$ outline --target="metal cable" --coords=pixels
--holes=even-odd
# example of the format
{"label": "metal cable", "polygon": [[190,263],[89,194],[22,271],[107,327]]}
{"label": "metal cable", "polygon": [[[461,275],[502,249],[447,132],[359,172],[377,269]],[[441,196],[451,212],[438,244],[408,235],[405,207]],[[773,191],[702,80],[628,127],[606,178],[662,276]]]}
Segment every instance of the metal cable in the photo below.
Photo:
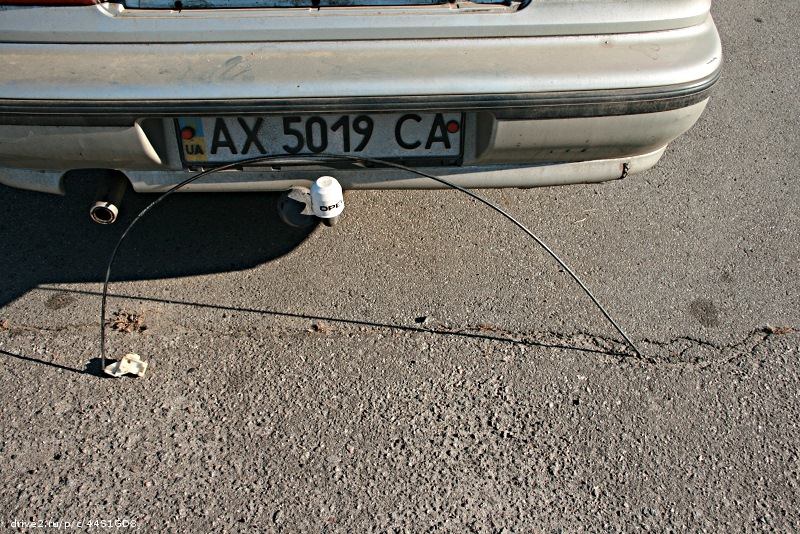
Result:
{"label": "metal cable", "polygon": [[115,245],[108,264],[102,291],[100,333],[101,365],[104,370],[106,366],[106,342],[105,338],[107,297],[111,271],[121,244],[136,224],[153,208],[162,202],[169,196],[180,189],[210,174],[242,166],[270,162],[284,165],[300,163],[325,164],[337,161],[384,166],[412,173],[435,181],[465,194],[489,207],[509,220],[535,241],[541,247],[563,268],[591,300],[609,322],[624,339],[637,356],[642,357],[642,353],[609,314],[594,295],[566,263],[538,237],[524,225],[500,207],[472,191],[439,177],[396,163],[373,158],[322,153],[312,155],[296,156],[274,155],[251,158],[224,165],[200,172],[172,187],[143,209],[128,225]]}

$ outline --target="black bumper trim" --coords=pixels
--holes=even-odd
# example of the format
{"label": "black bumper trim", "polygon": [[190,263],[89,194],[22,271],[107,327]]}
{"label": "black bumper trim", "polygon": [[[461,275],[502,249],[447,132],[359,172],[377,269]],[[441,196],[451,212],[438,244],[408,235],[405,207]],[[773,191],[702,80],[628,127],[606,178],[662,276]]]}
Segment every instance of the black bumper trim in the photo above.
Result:
{"label": "black bumper trim", "polygon": [[360,112],[437,111],[490,112],[501,120],[557,119],[644,114],[680,109],[705,100],[722,73],[720,68],[708,77],[692,83],[652,88],[514,94],[354,97],[210,100],[108,101],[60,100],[16,100],[0,99],[0,125],[79,126],[129,126],[139,119],[150,118],[171,118],[181,116],[207,116],[226,115],[241,116],[262,114]]}

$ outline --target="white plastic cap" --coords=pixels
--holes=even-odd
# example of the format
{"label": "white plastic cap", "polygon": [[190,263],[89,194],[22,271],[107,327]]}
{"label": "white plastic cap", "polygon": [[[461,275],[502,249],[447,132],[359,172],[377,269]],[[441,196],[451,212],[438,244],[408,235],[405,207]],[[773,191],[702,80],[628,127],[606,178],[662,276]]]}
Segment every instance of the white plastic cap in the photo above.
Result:
{"label": "white plastic cap", "polygon": [[320,218],[327,219],[336,217],[342,213],[344,209],[344,203],[343,194],[341,186],[337,180],[330,176],[322,176],[315,181],[311,188],[311,197],[312,209],[315,215]]}

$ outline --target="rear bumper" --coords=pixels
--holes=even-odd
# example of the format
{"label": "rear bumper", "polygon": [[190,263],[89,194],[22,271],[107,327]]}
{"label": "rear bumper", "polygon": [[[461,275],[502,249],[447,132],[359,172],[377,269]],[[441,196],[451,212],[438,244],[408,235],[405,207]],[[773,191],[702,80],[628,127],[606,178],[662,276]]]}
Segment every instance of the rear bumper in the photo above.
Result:
{"label": "rear bumper", "polygon": [[[587,183],[595,183],[624,178],[631,174],[642,172],[654,166],[662,156],[666,146],[651,152],[635,156],[568,163],[521,165],[475,165],[467,167],[419,168],[422,172],[439,176],[464,188],[526,188]],[[283,191],[299,185],[309,187],[320,174],[319,169],[301,169],[276,173],[265,168],[212,174],[181,189],[185,192],[248,192]],[[443,187],[441,183],[394,169],[347,170],[338,169],[333,173],[345,189],[387,190],[392,189],[437,189]],[[58,171],[47,171],[0,168],[0,183],[13,187],[54,194],[65,194],[64,181],[71,174]],[[192,174],[172,171],[125,171],[133,190],[142,193],[163,193]]]}
{"label": "rear bumper", "polygon": [[[656,163],[669,142],[692,126],[704,110],[707,99],[687,107],[647,114],[555,119],[499,120],[489,113],[468,114],[465,126],[470,133],[465,142],[463,163],[460,167],[426,168],[425,172],[446,176],[466,187],[532,187],[611,180],[648,169]],[[187,178],[190,172],[182,167],[173,120],[141,121],[128,128],[0,126],[0,183],[21,188],[53,193],[63,193],[63,178],[68,170],[95,168],[117,169],[126,173],[136,191],[163,191]],[[267,167],[255,170],[236,170],[217,173],[190,189],[208,191],[257,191],[284,190],[294,185],[309,185],[319,173],[318,169],[305,167],[292,170],[276,170]],[[389,169],[362,169],[358,170],[338,170],[337,176],[345,187],[355,189],[419,188],[437,187],[424,179],[414,179]]]}
{"label": "rear bumper", "polygon": [[675,30],[630,34],[516,38],[305,42],[154,44],[36,44],[0,43],[0,124],[20,123],[110,125],[104,121],[188,113],[210,114],[275,112],[298,107],[319,113],[327,109],[419,107],[507,108],[511,110],[549,104],[597,104],[615,100],[640,103],[703,90],[721,66],[720,40],[710,16],[703,24]]}
{"label": "rear bumper", "polygon": [[[625,162],[632,173],[654,163],[666,144],[695,124],[722,69],[720,40],[710,16],[700,25],[672,30],[630,34],[478,39],[182,44],[0,44],[0,168],[0,182],[26,188],[24,174],[31,177],[29,188],[59,192],[61,176],[70,169],[111,168],[125,172],[138,190],[159,190],[187,177],[180,157],[173,118],[179,116],[247,115],[306,113],[457,110],[466,114],[463,167],[430,171],[460,177],[472,187],[525,187],[618,178]],[[277,172],[270,170],[229,174],[205,190],[278,190],[311,179],[314,173],[304,169]],[[348,187],[427,187],[383,170],[360,170],[342,181]],[[565,182],[556,167],[588,162],[598,163],[591,172],[586,164],[568,168],[580,173]],[[13,169],[35,171],[12,177]]]}

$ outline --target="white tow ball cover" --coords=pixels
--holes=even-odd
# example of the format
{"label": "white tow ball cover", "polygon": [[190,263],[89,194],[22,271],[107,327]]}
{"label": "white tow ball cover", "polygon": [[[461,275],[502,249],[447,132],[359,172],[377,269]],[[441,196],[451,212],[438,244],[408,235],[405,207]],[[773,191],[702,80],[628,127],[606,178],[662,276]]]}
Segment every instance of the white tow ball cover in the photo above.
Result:
{"label": "white tow ball cover", "polygon": [[311,189],[311,194],[312,210],[317,217],[325,219],[333,218],[338,216],[344,211],[344,202],[342,189],[340,183],[334,178],[330,176],[322,176],[313,183]]}

